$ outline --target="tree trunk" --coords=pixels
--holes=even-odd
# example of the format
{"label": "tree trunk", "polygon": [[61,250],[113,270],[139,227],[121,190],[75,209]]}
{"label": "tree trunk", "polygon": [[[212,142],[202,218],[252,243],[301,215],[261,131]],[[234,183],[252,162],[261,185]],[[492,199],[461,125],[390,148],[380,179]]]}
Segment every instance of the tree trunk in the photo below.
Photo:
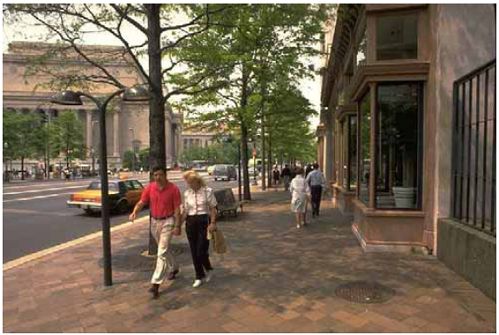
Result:
{"label": "tree trunk", "polygon": [[[242,152],[243,182],[244,180],[243,189],[243,196],[244,200],[251,200],[250,184],[249,180],[248,165],[248,131],[244,117],[244,113],[240,113],[241,130]],[[241,99],[241,109],[245,109],[247,105],[248,93],[248,83],[249,75],[245,69],[244,65],[243,63],[242,70],[242,76]]]}
{"label": "tree trunk", "polygon": [[268,182],[269,188],[272,184],[272,183],[273,175],[272,177],[273,165],[274,163],[272,159],[272,155],[271,138],[271,134],[269,131],[268,146]]}
{"label": "tree trunk", "polygon": [[26,179],[24,177],[24,156],[22,156],[21,159],[21,180],[22,180]]}
{"label": "tree trunk", "polygon": [[[166,168],[166,149],[165,126],[165,120],[162,85],[161,49],[160,40],[161,35],[160,24],[160,4],[149,4],[145,6],[147,15],[147,19],[149,68],[149,76],[151,83],[151,98],[149,102],[150,112],[149,116],[150,142],[149,162],[150,176],[152,180],[152,168],[157,167]],[[155,255],[157,252],[157,244],[151,233],[151,222],[150,220],[148,251],[149,255]]]}
{"label": "tree trunk", "polygon": [[[262,190],[266,190],[266,169],[267,169],[265,153],[265,129],[264,125],[265,119],[262,113],[262,130],[261,128],[262,134],[262,148],[261,152],[262,156],[262,181],[261,188]],[[263,108],[263,102],[262,104],[262,110]],[[263,109],[262,112],[263,114]]]}
{"label": "tree trunk", "polygon": [[148,45],[149,67],[149,75],[151,82],[151,98],[149,102],[150,112],[149,118],[150,136],[150,153],[149,157],[150,171],[154,167],[158,166],[166,168],[166,150],[165,127],[165,119],[162,86],[162,76],[160,38],[161,33],[160,26],[160,4],[149,4],[144,7],[146,7],[148,26]]}

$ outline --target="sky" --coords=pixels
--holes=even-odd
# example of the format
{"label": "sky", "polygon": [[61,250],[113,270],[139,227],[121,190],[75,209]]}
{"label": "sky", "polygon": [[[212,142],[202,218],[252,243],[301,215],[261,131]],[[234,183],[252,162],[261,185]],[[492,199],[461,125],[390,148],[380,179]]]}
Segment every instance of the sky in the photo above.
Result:
{"label": "sky", "polygon": [[[26,19],[23,24],[19,23],[14,26],[3,23],[2,45],[3,53],[8,53],[8,44],[15,41],[44,41],[47,31],[38,27],[33,27],[34,19]],[[310,118],[310,129],[314,131],[319,122],[320,101],[321,81],[320,75],[315,75],[313,79],[303,79],[300,84],[300,88],[304,96],[309,100],[313,107],[317,112],[316,116]],[[109,34],[97,33],[90,33],[83,39],[83,44],[113,45],[120,46],[120,42]],[[130,26],[125,26],[124,29],[127,35],[127,41],[139,43],[141,42],[135,29]],[[316,70],[320,68],[320,58],[318,56],[313,58],[307,59],[306,63],[313,65]],[[147,61],[145,58],[145,67],[147,69]],[[178,17],[179,22],[182,22],[182,18]]]}

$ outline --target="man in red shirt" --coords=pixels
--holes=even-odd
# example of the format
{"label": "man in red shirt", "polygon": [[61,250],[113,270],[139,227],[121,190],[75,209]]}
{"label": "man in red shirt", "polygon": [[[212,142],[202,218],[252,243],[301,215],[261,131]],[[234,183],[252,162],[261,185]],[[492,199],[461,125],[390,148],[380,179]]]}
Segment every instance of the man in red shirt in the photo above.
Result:
{"label": "man in red shirt", "polygon": [[137,217],[137,213],[141,211],[145,204],[150,204],[151,219],[152,225],[152,232],[156,240],[158,245],[156,267],[151,280],[152,287],[149,290],[153,295],[154,300],[159,297],[159,287],[167,275],[167,269],[171,270],[167,278],[170,280],[174,279],[179,270],[178,266],[169,247],[172,236],[181,234],[180,210],[181,198],[180,192],[177,186],[167,180],[166,173],[166,169],[159,167],[154,167],[153,172],[154,182],[151,182],[144,190],[140,200],[135,207],[129,218],[132,222]]}

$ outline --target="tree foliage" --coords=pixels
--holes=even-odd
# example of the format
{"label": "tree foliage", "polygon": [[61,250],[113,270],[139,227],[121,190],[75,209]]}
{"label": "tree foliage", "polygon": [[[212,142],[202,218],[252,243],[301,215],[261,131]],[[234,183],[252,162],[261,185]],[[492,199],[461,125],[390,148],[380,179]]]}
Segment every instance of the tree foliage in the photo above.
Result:
{"label": "tree foliage", "polygon": [[[181,108],[188,111],[187,117],[196,122],[209,125],[215,130],[225,126],[225,131],[232,131],[241,137],[243,158],[244,194],[245,199],[250,199],[248,172],[248,140],[266,137],[266,131],[262,128],[275,110],[269,108],[268,102],[277,87],[285,83],[290,87],[296,87],[300,80],[312,74],[307,62],[307,56],[317,55],[318,51],[315,47],[321,35],[323,22],[329,14],[329,6],[312,4],[249,4],[230,7],[217,19],[212,28],[193,38],[181,49],[174,51],[182,57],[200,59],[199,55],[204,55],[204,61],[189,63],[189,70],[193,73],[205,67],[222,69],[227,85],[216,91],[211,91],[196,95],[182,101]],[[281,128],[286,133],[281,134],[277,129],[271,129],[275,138],[288,138],[295,129],[300,129],[298,137],[310,139],[310,131],[305,129],[309,122],[306,117],[285,123],[295,128],[291,131]],[[310,141],[295,143],[302,146],[298,149],[288,146],[287,155],[310,157]],[[310,116],[314,113],[308,103],[300,101],[304,111]],[[288,108],[287,112],[291,114],[296,108]],[[183,80],[180,75],[175,80]]]}

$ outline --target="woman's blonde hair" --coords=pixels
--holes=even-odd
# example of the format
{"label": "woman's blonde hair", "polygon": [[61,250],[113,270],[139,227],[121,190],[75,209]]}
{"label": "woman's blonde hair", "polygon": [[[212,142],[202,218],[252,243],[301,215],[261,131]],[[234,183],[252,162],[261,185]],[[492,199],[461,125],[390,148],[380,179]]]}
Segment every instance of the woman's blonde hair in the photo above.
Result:
{"label": "woman's blonde hair", "polygon": [[203,178],[196,172],[192,170],[188,170],[190,171],[187,171],[183,174],[183,178],[189,183],[195,184],[196,185],[200,187],[204,187],[207,185],[206,184]]}

